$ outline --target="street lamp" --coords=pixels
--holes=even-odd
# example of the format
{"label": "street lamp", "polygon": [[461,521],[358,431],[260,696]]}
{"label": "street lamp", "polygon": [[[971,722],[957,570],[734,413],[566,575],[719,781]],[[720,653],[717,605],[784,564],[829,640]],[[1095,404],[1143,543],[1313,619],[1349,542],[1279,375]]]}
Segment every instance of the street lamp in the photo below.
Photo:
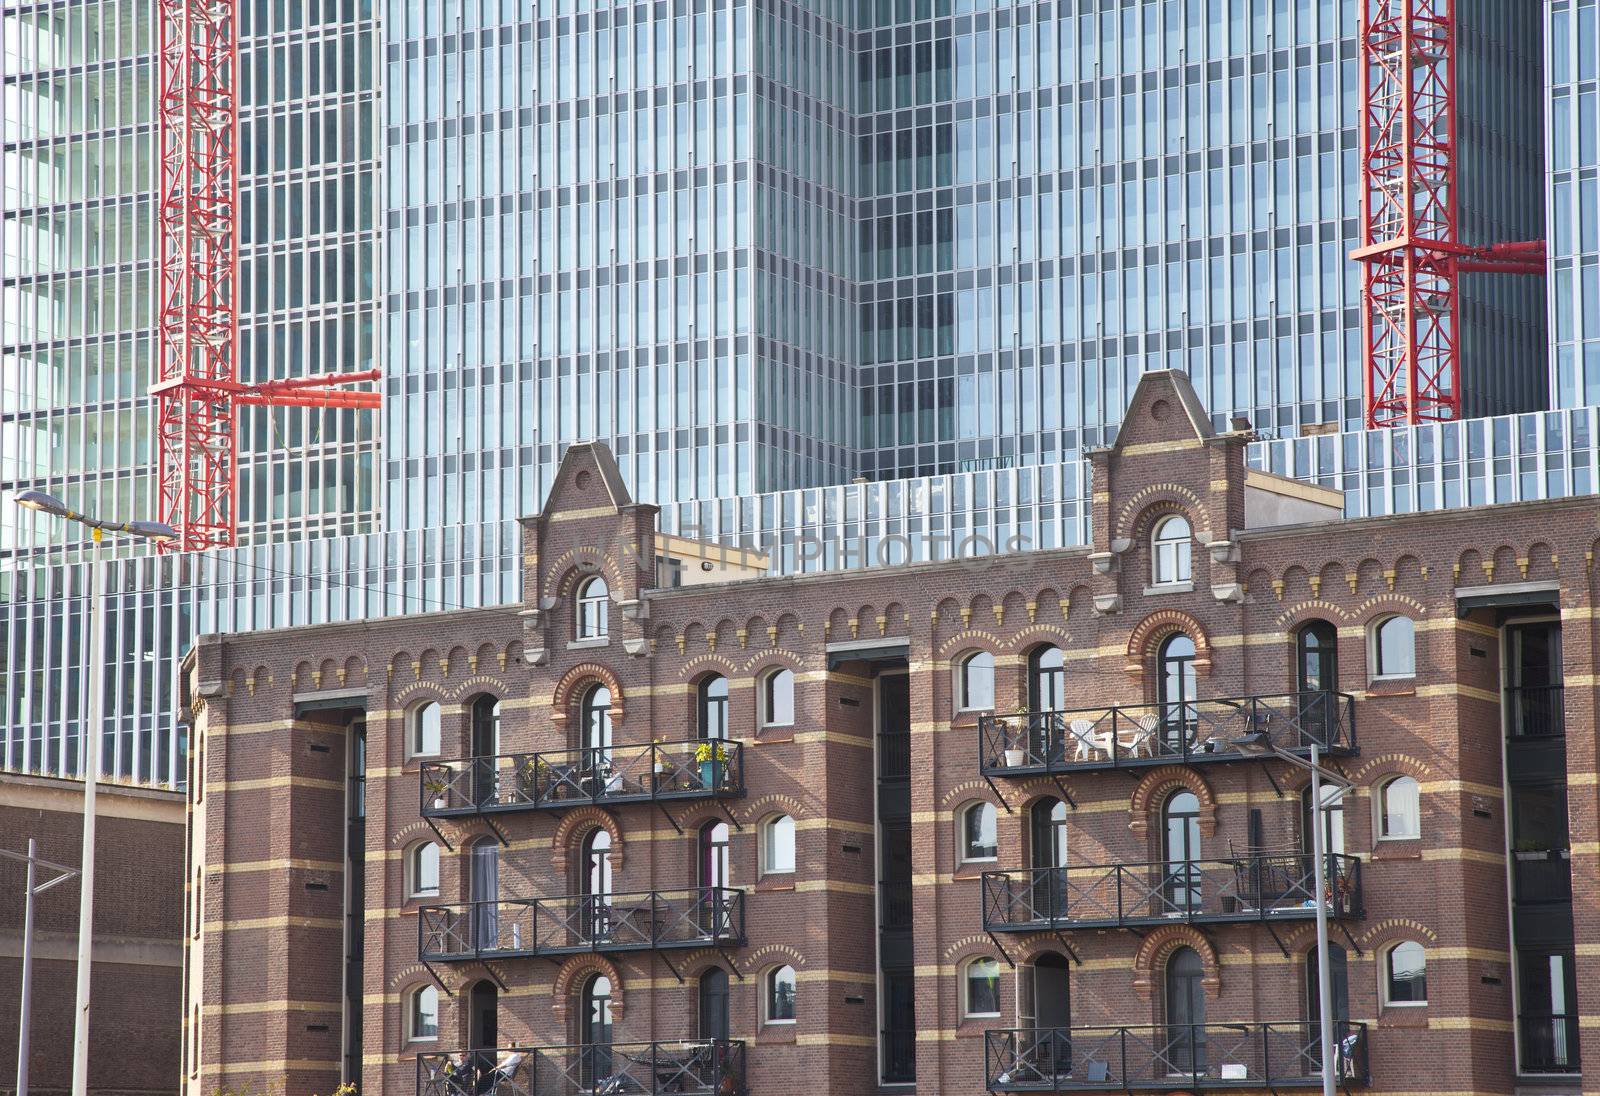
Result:
{"label": "street lamp", "polygon": [[72,1096],[87,1096],[88,1036],[92,956],[96,798],[103,719],[102,660],[104,656],[105,609],[100,594],[101,542],[106,532],[160,542],[176,541],[179,534],[170,526],[160,522],[103,520],[73,511],[59,499],[42,491],[28,490],[13,496],[19,506],[87,526],[91,532],[92,547],[86,592],[91,616],[87,667],[88,676],[83,738],[84,819],[83,826],[73,1066]]}
{"label": "street lamp", "polygon": [[[1313,739],[1310,743],[1310,760],[1277,746],[1266,732],[1256,731],[1234,739],[1231,744],[1242,755],[1257,757],[1274,757],[1309,771],[1311,775],[1310,792],[1314,809],[1313,824],[1313,878],[1318,964],[1319,1038],[1321,1045],[1321,1083],[1323,1096],[1335,1096],[1335,1056],[1333,1030],[1328,908],[1329,896],[1326,889],[1326,860],[1324,815],[1355,787],[1353,782],[1320,764],[1320,747]],[[1325,801],[1322,792],[1322,784],[1325,780],[1337,787],[1335,793]]]}

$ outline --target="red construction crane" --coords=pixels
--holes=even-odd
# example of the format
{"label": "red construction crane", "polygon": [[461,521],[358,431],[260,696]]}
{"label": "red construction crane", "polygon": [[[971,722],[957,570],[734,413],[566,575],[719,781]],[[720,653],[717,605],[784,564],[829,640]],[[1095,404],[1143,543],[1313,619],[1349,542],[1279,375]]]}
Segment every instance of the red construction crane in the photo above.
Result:
{"label": "red construction crane", "polygon": [[1368,428],[1457,419],[1461,413],[1458,276],[1467,272],[1542,274],[1546,265],[1543,240],[1474,247],[1459,243],[1456,171],[1454,0],[1364,0],[1360,35],[1363,120],[1361,152],[1363,244],[1350,255],[1363,264],[1363,338],[1366,356],[1365,413]]}
{"label": "red construction crane", "polygon": [[377,408],[380,393],[342,389],[343,384],[378,379],[378,370],[249,384],[238,382],[237,100],[238,0],[158,0],[158,253],[157,378],[150,390],[157,402],[159,467],[158,516],[181,534],[168,550],[197,550],[232,546],[236,537],[237,434],[235,408],[241,404],[310,407]]}

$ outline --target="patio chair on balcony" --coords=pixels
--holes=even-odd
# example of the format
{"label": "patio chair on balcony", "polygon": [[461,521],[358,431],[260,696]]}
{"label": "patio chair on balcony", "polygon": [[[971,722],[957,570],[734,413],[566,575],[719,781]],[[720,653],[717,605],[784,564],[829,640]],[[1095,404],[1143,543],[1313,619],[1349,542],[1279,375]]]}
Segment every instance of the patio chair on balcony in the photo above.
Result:
{"label": "patio chair on balcony", "polygon": [[1097,755],[1110,756],[1114,747],[1114,737],[1111,731],[1097,731],[1093,722],[1087,719],[1074,719],[1069,725],[1069,733],[1075,741],[1075,761],[1092,761],[1097,759]]}
{"label": "patio chair on balcony", "polygon": [[1156,735],[1160,727],[1160,718],[1153,714],[1147,714],[1136,719],[1136,728],[1117,734],[1117,745],[1122,754],[1129,757],[1146,756],[1153,757],[1155,751]]}

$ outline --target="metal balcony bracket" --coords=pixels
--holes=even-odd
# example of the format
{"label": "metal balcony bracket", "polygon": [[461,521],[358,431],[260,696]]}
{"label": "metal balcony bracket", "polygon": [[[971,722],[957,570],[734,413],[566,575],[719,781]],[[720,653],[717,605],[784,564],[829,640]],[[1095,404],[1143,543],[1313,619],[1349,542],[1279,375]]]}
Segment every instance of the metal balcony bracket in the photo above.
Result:
{"label": "metal balcony bracket", "polygon": [[1014,813],[1014,810],[992,778],[986,773],[982,776],[1008,814]]}
{"label": "metal balcony bracket", "polygon": [[1016,964],[1009,955],[1004,946],[992,931],[986,930],[986,933],[995,946],[1010,969],[1016,969]]}
{"label": "metal balcony bracket", "polygon": [[509,992],[507,984],[489,964],[480,957],[479,962],[491,979],[497,986],[502,994]]}
{"label": "metal balcony bracket", "polygon": [[682,836],[684,832],[681,826],[674,818],[665,802],[659,799],[653,800],[662,814],[678,835]]}
{"label": "metal balcony bracket", "polygon": [[737,980],[741,982],[745,981],[744,975],[740,971],[728,951],[719,944],[714,948],[725,961]]}
{"label": "metal balcony bracket", "polygon": [[716,801],[719,808],[736,830],[742,833],[743,829],[741,824],[736,818],[724,800],[719,797]]}
{"label": "metal balcony bracket", "polygon": [[1050,775],[1052,782],[1066,803],[1075,811],[1078,809],[1078,805],[1062,781],[1059,774],[1052,772]]}
{"label": "metal balcony bracket", "polygon": [[1066,937],[1060,929],[1056,928],[1052,933],[1063,948],[1072,959],[1076,965],[1081,966],[1083,962],[1081,958],[1069,942]]}
{"label": "metal balcony bracket", "polygon": [[1258,764],[1272,786],[1278,798],[1283,798],[1285,793],[1277,781],[1271,770],[1269,763],[1269,758],[1264,757],[1259,760]]}
{"label": "metal balcony bracket", "polygon": [[1263,917],[1262,922],[1268,929],[1283,955],[1286,959],[1291,958],[1291,953],[1278,933],[1273,923],[1269,920]]}
{"label": "metal balcony bracket", "polygon": [[448,851],[454,852],[455,848],[441,830],[433,817],[429,816],[424,819]]}
{"label": "metal balcony bracket", "polygon": [[444,991],[448,997],[454,998],[455,994],[447,985],[430,963],[424,960],[422,964],[440,989]]}
{"label": "metal balcony bracket", "polygon": [[1358,957],[1364,958],[1365,954],[1363,950],[1351,934],[1344,920],[1341,918],[1337,922],[1340,931],[1355,952]]}
{"label": "metal balcony bracket", "polygon": [[507,836],[501,828],[490,816],[484,815],[480,815],[481,820],[491,831],[500,842],[502,846],[509,849],[511,844]]}
{"label": "metal balcony bracket", "polygon": [[675,977],[680,985],[684,984],[685,980],[682,974],[665,952],[657,950],[657,954],[668,967]]}

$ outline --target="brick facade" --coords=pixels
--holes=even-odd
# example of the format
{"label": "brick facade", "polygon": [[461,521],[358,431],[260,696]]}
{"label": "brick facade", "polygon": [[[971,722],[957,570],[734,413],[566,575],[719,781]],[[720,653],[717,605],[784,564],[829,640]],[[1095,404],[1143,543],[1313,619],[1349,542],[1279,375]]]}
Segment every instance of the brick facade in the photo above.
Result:
{"label": "brick facade", "polygon": [[[1585,499],[1316,524],[1270,524],[1262,514],[1314,516],[1329,498],[1244,469],[1245,432],[1213,435],[1184,377],[1159,372],[1144,377],[1115,446],[1094,454],[1093,545],[970,561],[655,589],[654,508],[631,503],[603,447],[570,448],[543,514],[526,522],[524,605],[201,640],[184,669],[195,729],[191,787],[202,935],[191,941],[186,1030],[189,1091],[270,1080],[292,1094],[333,1089],[348,1051],[342,973],[350,727],[365,725],[365,819],[359,1069],[365,1091],[413,1092],[416,1053],[469,1046],[472,986],[496,984],[499,1046],[553,1046],[581,1041],[576,994],[595,972],[610,979],[616,1044],[697,1037],[697,980],[712,966],[732,971],[729,1013],[749,1092],[867,1093],[879,1090],[876,724],[884,674],[908,674],[910,867],[917,1090],[952,1094],[986,1087],[985,1031],[1018,1027],[1019,973],[1046,951],[1067,959],[1072,1030],[1165,1023],[1167,963],[1185,947],[1199,958],[1207,1024],[1281,1022],[1304,1031],[1311,917],[1116,926],[986,934],[982,872],[1028,867],[1030,806],[1047,795],[1070,801],[1065,830],[1072,868],[1163,861],[1171,793],[1194,795],[1200,858],[1239,862],[1244,847],[1286,849],[1300,840],[1302,769],[1205,751],[1201,735],[1160,764],[1078,765],[1073,749],[1019,776],[995,750],[980,768],[980,718],[1028,709],[1029,654],[1048,643],[1064,652],[1065,709],[1152,705],[1162,698],[1156,651],[1174,633],[1190,638],[1200,710],[1219,698],[1283,697],[1296,691],[1297,629],[1319,619],[1336,631],[1338,679],[1358,731],[1328,762],[1357,785],[1343,805],[1343,849],[1360,862],[1362,907],[1333,932],[1348,958],[1348,1020],[1359,1024],[1374,1090],[1512,1093],[1515,1078],[1502,712],[1503,593],[1558,615],[1565,677],[1566,764],[1579,996],[1600,955],[1595,764],[1595,503]],[[744,942],[729,947],[419,962],[419,909],[467,901],[470,847],[497,844],[500,898],[546,898],[578,891],[582,841],[599,828],[612,839],[613,893],[695,889],[701,825],[731,820],[730,885],[743,890]],[[578,747],[583,695],[595,683],[609,688],[615,749],[697,737],[697,685],[711,674],[727,679],[729,734],[741,747],[744,795],[549,809],[458,811],[457,790],[422,790],[424,758],[409,757],[407,715],[427,700],[442,705],[439,759],[470,772],[473,700],[500,697],[499,795],[526,754]],[[1166,514],[1183,514],[1193,530],[1191,581],[1153,588],[1151,532]],[[1386,1005],[1379,972],[1390,945],[1417,941],[1426,950],[1426,1006]],[[1389,778],[1404,775],[1420,787],[1420,836],[1379,840],[1374,795]],[[1396,613],[1415,622],[1414,673],[1375,675],[1373,624]],[[952,687],[962,657],[978,650],[994,655],[994,712],[958,712]],[[980,956],[1000,960],[1000,1015],[964,1019],[961,975]],[[575,640],[573,593],[594,574],[610,587],[610,631],[602,641]],[[993,863],[960,862],[963,811],[981,800],[999,808]],[[760,823],[781,813],[796,820],[795,872],[761,875]],[[795,672],[793,727],[758,726],[758,684],[777,667]],[[782,964],[797,971],[797,1023],[762,1023],[762,976]],[[438,897],[406,897],[406,851],[442,837]],[[408,995],[440,985],[437,1040],[408,1040]],[[1205,1068],[1216,1086],[1231,1051],[1216,1033]],[[1593,1027],[1581,1028],[1583,1056],[1600,1064]]]}
{"label": "brick facade", "polygon": [[[91,980],[90,1066],[89,1091],[97,1096],[172,1093],[179,1089],[184,838],[183,793],[101,784],[97,797],[94,971]],[[38,895],[35,913],[30,1069],[30,1092],[39,1096],[71,1092],[80,888],[74,879]],[[70,867],[81,863],[83,784],[63,779],[0,774],[0,829],[6,849],[26,854],[28,838],[36,839],[38,857]],[[13,1093],[15,1086],[26,868],[23,863],[0,858],[0,984],[7,988],[0,999],[0,1093]]]}

